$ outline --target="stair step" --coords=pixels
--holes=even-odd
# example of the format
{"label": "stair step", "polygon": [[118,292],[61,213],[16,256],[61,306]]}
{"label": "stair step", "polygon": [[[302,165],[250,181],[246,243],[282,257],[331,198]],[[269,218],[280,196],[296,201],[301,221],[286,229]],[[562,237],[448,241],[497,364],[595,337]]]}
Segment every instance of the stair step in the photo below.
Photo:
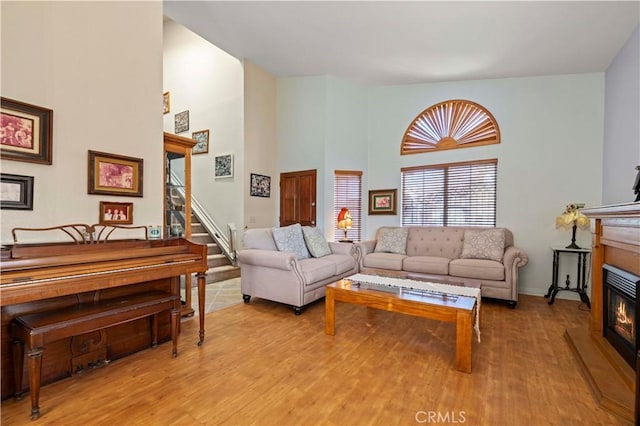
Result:
{"label": "stair step", "polygon": [[206,233],[206,231],[204,227],[201,223],[193,223],[192,221],[191,228],[192,234],[195,234]]}
{"label": "stair step", "polygon": [[226,265],[224,266],[220,266],[208,269],[207,274],[206,282],[209,283],[227,280],[233,278],[240,277],[240,268],[236,266],[230,265]]}
{"label": "stair step", "polygon": [[231,265],[231,264],[230,260],[226,257],[226,255],[219,253],[221,254],[209,254],[207,257],[207,263],[209,268],[211,268],[221,266]]}
{"label": "stair step", "polygon": [[204,244],[208,244],[214,241],[211,236],[207,233],[206,232],[202,233],[196,233],[192,232],[191,236],[191,240],[194,242]]}
{"label": "stair step", "polygon": [[209,255],[221,254],[223,252],[222,251],[218,245],[214,242],[215,243],[207,243],[208,256]]}

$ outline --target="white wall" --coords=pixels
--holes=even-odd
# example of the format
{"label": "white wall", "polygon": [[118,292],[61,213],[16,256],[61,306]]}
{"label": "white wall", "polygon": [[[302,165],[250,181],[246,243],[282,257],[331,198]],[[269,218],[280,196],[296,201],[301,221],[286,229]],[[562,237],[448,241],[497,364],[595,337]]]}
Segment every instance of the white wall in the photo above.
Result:
{"label": "white wall", "polygon": [[637,172],[634,167],[640,166],[640,25],[632,35],[607,69],[605,80],[605,113],[602,199],[604,204],[613,204],[634,201],[635,197],[632,188]]}
{"label": "white wall", "polygon": [[244,84],[245,106],[244,120],[245,136],[244,146],[245,150],[245,168],[248,179],[251,173],[254,173],[271,177],[271,197],[250,196],[248,181],[244,193],[244,217],[245,227],[253,228],[277,226],[278,222],[277,210],[278,206],[278,198],[274,195],[279,179],[277,168],[276,108],[276,78],[251,62],[244,60]]}
{"label": "white wall", "polygon": [[[1,160],[2,172],[35,177],[33,211],[2,210],[2,244],[11,242],[10,230],[15,227],[43,227],[74,223],[98,223],[99,201],[134,202],[134,225],[162,224],[162,4],[158,2],[1,2],[2,96],[53,109],[53,165],[41,165]],[[87,160],[89,149],[144,159],[144,198],[87,195]]]}
{"label": "white wall", "polygon": [[[177,113],[189,110],[189,130],[179,135],[191,138],[193,131],[210,130],[209,153],[192,155],[192,194],[205,208],[221,229],[226,230],[226,225],[233,222],[240,231],[244,226],[243,202],[245,186],[248,186],[248,178],[245,174],[244,151],[244,117],[243,68],[241,62],[182,26],[166,18],[163,25],[164,57],[164,91],[170,92],[171,112],[164,115],[164,130],[175,134],[174,118]],[[214,155],[232,153],[234,157],[234,172],[232,178],[214,178]]]}
{"label": "white wall", "polygon": [[[498,159],[498,198],[497,225],[510,228],[515,236],[516,243],[528,253],[531,262],[521,272],[520,293],[543,295],[549,287],[551,275],[551,246],[566,246],[571,238],[569,231],[555,229],[555,217],[562,213],[567,203],[580,202],[593,206],[601,204],[604,74],[590,74],[458,82],[420,85],[363,88],[328,77],[278,79],[278,129],[279,169],[285,171],[318,167],[318,199],[323,201],[318,207],[318,222],[333,227],[332,174],[336,168],[357,169],[362,166],[368,173],[363,186],[363,209],[365,213],[368,189],[400,188],[400,168],[409,166],[494,158]],[[501,144],[481,147],[406,156],[400,156],[400,141],[407,127],[420,112],[432,105],[446,99],[469,99],[486,107],[496,118],[501,130]],[[379,226],[400,224],[398,216],[366,216],[364,238],[372,238]],[[590,232],[580,230],[577,242],[587,248],[590,243]],[[575,265],[570,259],[562,262],[560,274],[574,273]],[[354,147],[343,148],[350,138],[355,139]],[[366,136],[366,144],[358,139]],[[573,297],[562,293],[558,297]]]}

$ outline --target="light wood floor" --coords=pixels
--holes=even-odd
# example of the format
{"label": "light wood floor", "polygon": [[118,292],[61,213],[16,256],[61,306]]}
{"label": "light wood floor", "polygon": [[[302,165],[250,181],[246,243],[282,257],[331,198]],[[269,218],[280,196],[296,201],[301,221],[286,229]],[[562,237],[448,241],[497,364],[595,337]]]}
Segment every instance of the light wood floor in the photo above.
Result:
{"label": "light wood floor", "polygon": [[5,400],[1,406],[1,425],[314,425],[405,425],[428,424],[508,425],[612,425],[628,423],[598,408],[562,336],[566,326],[587,322],[588,313],[578,301],[558,300],[550,307],[542,297],[523,296],[515,311],[500,303],[483,302],[481,320],[482,342],[473,342],[472,375],[454,370],[455,325],[336,303],[336,337],[324,335],[324,301],[312,305],[296,318],[287,306],[257,299],[248,305],[240,304],[207,314],[206,340],[202,347],[197,347],[197,320],[191,319],[182,323],[178,358],[171,359],[169,342],[112,363],[106,367],[48,385],[42,388],[40,401],[43,416],[36,422],[29,421],[30,402],[28,396],[22,401]]}

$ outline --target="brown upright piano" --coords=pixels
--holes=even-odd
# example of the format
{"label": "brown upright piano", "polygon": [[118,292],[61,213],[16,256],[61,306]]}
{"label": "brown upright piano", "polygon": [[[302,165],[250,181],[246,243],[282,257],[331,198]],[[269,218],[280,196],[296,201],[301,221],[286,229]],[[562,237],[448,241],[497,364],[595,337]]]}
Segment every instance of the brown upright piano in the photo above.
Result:
{"label": "brown upright piano", "polygon": [[[82,301],[106,299],[155,290],[180,293],[180,276],[188,277],[186,291],[190,291],[191,274],[196,274],[198,290],[199,326],[199,346],[204,340],[205,279],[207,267],[207,247],[181,238],[161,240],[148,240],[145,227],[128,227],[142,229],[144,237],[140,239],[109,239],[113,232],[127,227],[92,225],[66,225],[59,227],[37,229],[46,231],[59,229],[71,237],[71,242],[28,244],[17,244],[3,249],[0,265],[1,353],[2,399],[10,397],[14,392],[12,355],[11,350],[11,322],[17,316],[72,306]],[[52,343],[46,347],[41,383],[46,384],[79,372],[79,366],[96,366],[104,361],[111,361],[148,347],[150,324],[148,320],[142,319],[96,332]],[[166,317],[160,318],[158,336],[160,341],[170,340],[170,316],[168,312]],[[16,231],[28,231],[16,228],[13,235],[16,242]]]}

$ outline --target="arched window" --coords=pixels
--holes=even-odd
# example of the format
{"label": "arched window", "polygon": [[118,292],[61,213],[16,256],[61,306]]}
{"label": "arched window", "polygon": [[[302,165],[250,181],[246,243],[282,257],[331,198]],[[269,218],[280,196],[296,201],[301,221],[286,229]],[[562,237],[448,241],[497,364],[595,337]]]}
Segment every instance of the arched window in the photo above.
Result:
{"label": "arched window", "polygon": [[401,155],[421,153],[477,146],[500,143],[500,132],[496,121],[490,112],[479,104],[466,100],[449,100],[434,105],[421,112],[411,123],[404,134],[401,145]]}

